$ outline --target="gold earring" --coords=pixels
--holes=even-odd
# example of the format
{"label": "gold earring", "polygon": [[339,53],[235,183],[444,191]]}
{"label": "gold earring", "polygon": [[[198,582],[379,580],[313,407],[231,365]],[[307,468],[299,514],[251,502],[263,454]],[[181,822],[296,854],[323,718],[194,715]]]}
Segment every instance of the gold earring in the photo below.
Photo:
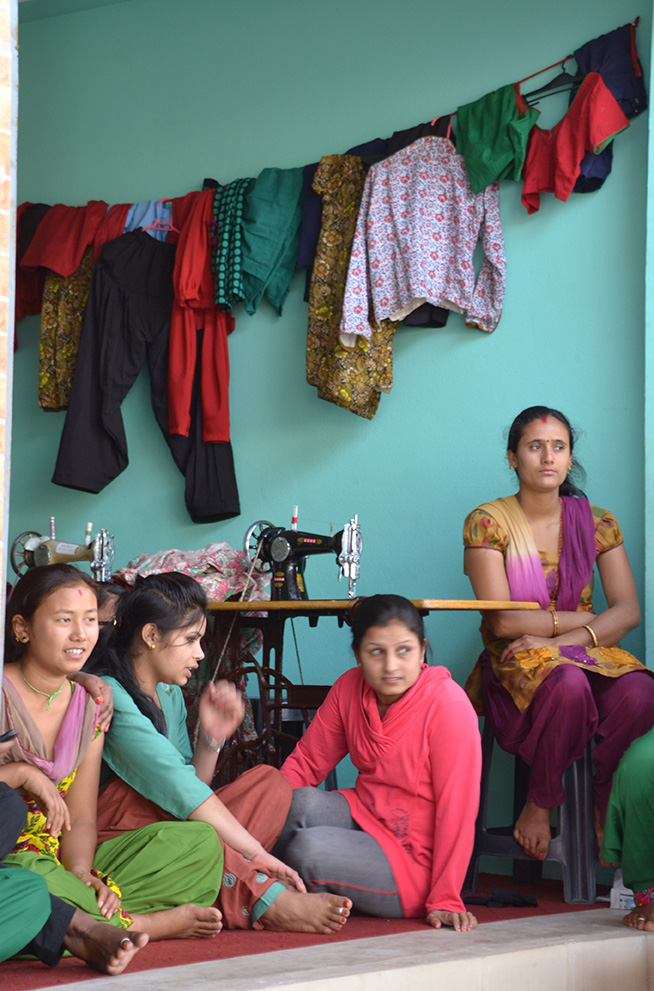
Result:
{"label": "gold earring", "polygon": [[150,650],[154,650],[155,648],[155,644],[156,643],[152,642],[148,644],[148,646]]}

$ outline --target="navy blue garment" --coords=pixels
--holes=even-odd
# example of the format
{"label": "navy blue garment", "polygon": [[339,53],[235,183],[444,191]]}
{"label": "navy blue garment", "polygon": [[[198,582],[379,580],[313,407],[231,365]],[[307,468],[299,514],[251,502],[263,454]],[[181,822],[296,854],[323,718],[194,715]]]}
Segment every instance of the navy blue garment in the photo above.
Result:
{"label": "navy blue garment", "polygon": [[[647,97],[642,69],[637,54],[635,36],[636,23],[623,26],[586,43],[574,52],[579,72],[585,76],[590,72],[597,71],[627,117],[631,119],[647,109]],[[611,171],[613,154],[613,141],[600,154],[586,153],[582,161],[580,174],[574,186],[573,192],[591,192],[600,188]],[[576,86],[570,94],[570,105],[579,91]]]}

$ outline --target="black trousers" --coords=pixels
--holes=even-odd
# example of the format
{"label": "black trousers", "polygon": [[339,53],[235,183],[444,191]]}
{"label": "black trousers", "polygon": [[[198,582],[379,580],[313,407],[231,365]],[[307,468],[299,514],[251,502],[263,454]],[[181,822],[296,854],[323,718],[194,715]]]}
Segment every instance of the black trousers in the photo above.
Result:
{"label": "black trousers", "polygon": [[94,270],[67,413],[52,482],[96,494],[121,473],[128,465],[128,448],[120,407],[146,361],[150,371],[152,408],[176,464],[186,479],[185,501],[193,522],[213,522],[239,515],[240,510],[231,443],[203,443],[199,381],[195,381],[189,437],[168,434],[168,349],[173,290],[173,274],[176,248],[139,230],[122,235],[104,245]]}
{"label": "black trousers", "polygon": [[[50,901],[50,916],[41,930],[21,951],[33,955],[50,966],[55,966],[59,961],[64,948],[63,940],[76,909],[54,896],[47,895]],[[12,850],[26,823],[26,808],[25,803],[18,793],[4,783],[0,783],[0,861]],[[0,868],[8,870],[13,869],[0,864]]]}

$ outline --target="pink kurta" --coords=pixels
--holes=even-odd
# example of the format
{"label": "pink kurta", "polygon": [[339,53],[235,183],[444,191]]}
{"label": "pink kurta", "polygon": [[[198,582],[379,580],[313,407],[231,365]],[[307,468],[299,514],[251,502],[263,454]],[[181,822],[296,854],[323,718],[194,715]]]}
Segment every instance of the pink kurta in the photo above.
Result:
{"label": "pink kurta", "polygon": [[359,668],[351,669],[338,679],[301,740],[281,769],[293,787],[316,786],[347,753],[359,772],[354,788],[341,790],[358,825],[379,842],[393,870],[405,917],[416,917],[435,909],[458,912],[464,910],[460,893],[472,851],[480,788],[481,756],[477,718],[467,698],[445,667],[424,667],[415,685],[380,718],[373,690],[365,682]]}

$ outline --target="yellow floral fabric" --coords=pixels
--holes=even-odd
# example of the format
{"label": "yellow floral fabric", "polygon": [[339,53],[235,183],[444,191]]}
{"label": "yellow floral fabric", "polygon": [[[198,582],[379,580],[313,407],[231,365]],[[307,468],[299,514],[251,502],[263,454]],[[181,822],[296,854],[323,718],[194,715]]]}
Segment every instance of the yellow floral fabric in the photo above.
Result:
{"label": "yellow floral fabric", "polygon": [[350,255],[366,174],[360,158],[353,156],[330,155],[322,159],[314,177],[313,188],[323,198],[322,221],[310,288],[307,345],[307,383],[317,386],[319,397],[365,418],[372,419],[377,411],[381,392],[390,392],[392,385],[392,340],[399,323],[387,319],[378,326],[371,322],[372,338],[357,337],[353,347],[345,347],[339,337],[343,299]]}
{"label": "yellow floral fabric", "polygon": [[[59,839],[46,832],[46,817],[40,810],[32,797],[28,796],[23,796],[27,806],[27,823],[18,840],[13,852],[28,851],[50,856],[59,863],[58,855],[59,851]],[[61,797],[65,797],[76,776],[76,769],[58,784],[57,789]]]}
{"label": "yellow floral fabric", "polygon": [[41,316],[41,330],[39,368],[39,406],[46,411],[62,411],[68,407],[74,371],[77,359],[84,315],[91,283],[93,260],[93,248],[88,246],[77,270],[68,279],[48,269],[45,279]]}
{"label": "yellow floral fabric", "polygon": [[[568,663],[607,677],[616,678],[636,669],[648,670],[633,655],[619,647],[605,647],[593,648],[580,646],[542,647],[520,652],[508,661],[500,664],[500,658],[509,641],[495,638],[484,616],[480,630],[485,650],[490,658],[493,670],[500,682],[509,692],[516,706],[522,711],[527,708],[536,690],[553,668],[563,663]],[[477,508],[465,520],[463,538],[465,548],[480,547],[496,550],[506,556],[508,536],[491,515]],[[595,544],[597,556],[623,543],[623,535],[617,519],[609,511],[590,504],[595,524]],[[481,681],[481,656],[466,682],[465,689],[479,715],[484,715]],[[555,587],[558,564],[558,554],[538,551],[549,591]],[[590,582],[582,591],[578,608],[581,613],[593,611],[592,600],[595,577],[591,576]],[[579,622],[580,627],[584,625],[583,614]]]}

